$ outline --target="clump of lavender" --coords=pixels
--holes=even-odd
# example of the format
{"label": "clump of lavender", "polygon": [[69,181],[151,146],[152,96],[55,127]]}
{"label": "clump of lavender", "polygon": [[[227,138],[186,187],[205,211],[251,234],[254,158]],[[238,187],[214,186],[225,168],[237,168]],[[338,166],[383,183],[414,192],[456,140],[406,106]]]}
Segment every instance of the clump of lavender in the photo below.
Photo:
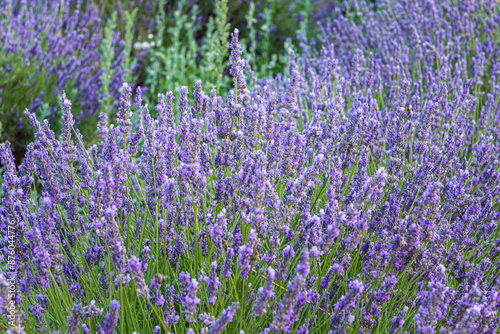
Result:
{"label": "clump of lavender", "polygon": [[[5,64],[3,81],[0,85],[0,93],[2,124],[0,134],[2,140],[15,140],[17,153],[25,150],[16,143],[30,138],[26,135],[32,132],[22,115],[22,110],[26,108],[47,115],[54,126],[57,109],[55,105],[57,97],[65,91],[79,108],[74,110],[76,123],[92,124],[91,117],[97,115],[102,106],[102,92],[106,89],[116,98],[120,86],[126,78],[126,71],[133,71],[132,64],[127,64],[124,59],[129,58],[123,38],[115,29],[108,32],[103,29],[102,18],[98,8],[94,4],[85,5],[77,1],[62,2],[52,1],[34,4],[21,1],[7,1],[0,10],[0,39],[5,47],[1,57]],[[109,55],[109,66],[114,72],[108,83],[101,78]],[[103,52],[101,47],[109,38],[108,49]],[[21,76],[17,69],[22,67],[26,70]]]}

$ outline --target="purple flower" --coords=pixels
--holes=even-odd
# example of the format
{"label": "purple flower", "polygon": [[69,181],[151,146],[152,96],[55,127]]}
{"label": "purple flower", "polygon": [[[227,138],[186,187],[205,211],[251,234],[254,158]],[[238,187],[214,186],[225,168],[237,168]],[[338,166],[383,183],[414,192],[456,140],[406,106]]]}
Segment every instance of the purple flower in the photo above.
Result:
{"label": "purple flower", "polygon": [[272,267],[268,267],[268,274],[266,278],[266,282],[264,287],[260,287],[258,290],[259,295],[259,299],[254,303],[253,310],[254,316],[258,317],[265,313],[270,299],[274,297],[273,286],[274,281],[275,277],[275,271]]}
{"label": "purple flower", "polygon": [[220,284],[219,279],[219,278],[216,272],[217,266],[217,261],[212,261],[209,276],[205,277],[205,282],[208,286],[209,296],[209,303],[210,305],[214,305],[217,299],[218,289]]}
{"label": "purple flower", "polygon": [[175,290],[173,286],[169,287],[168,284],[165,288],[166,292],[165,301],[166,299],[166,308],[164,314],[164,319],[166,324],[168,325],[173,324],[177,324],[179,317],[176,313],[174,306],[174,292]]}
{"label": "purple flower", "polygon": [[81,304],[77,303],[74,303],[72,310],[72,315],[67,317],[68,322],[67,329],[67,333],[72,334],[77,334],[80,321],[81,311]]}
{"label": "purple flower", "polygon": [[499,304],[500,295],[497,289],[495,289],[482,293],[476,290],[482,297],[478,303],[472,303],[472,305],[464,305],[465,311],[460,314],[456,318],[456,324],[453,329],[453,334],[464,333],[487,333],[496,331],[495,330],[494,318],[498,318],[498,311],[494,306]]}
{"label": "purple flower", "polygon": [[96,305],[96,304],[95,300],[92,300],[90,304],[90,305],[83,307],[81,311],[81,314],[83,318],[87,319],[98,316],[102,314],[103,310],[102,307],[100,310]]}
{"label": "purple flower", "polygon": [[355,280],[349,284],[349,289],[348,293],[339,300],[334,306],[335,311],[338,312],[347,311],[355,307],[357,302],[359,299],[364,289],[364,286],[362,282],[358,280]]}
{"label": "purple flower", "polygon": [[253,248],[255,245],[257,234],[256,236],[256,231],[252,229],[249,235],[247,244],[240,247],[238,254],[238,267],[241,272],[241,277],[244,279],[248,277],[248,274],[251,268],[251,257],[254,251]]}
{"label": "purple flower", "polygon": [[404,323],[404,318],[409,309],[406,305],[399,313],[398,316],[394,317],[391,321],[391,326],[389,329],[389,333],[397,333],[400,328],[402,328],[402,327]]}
{"label": "purple flower", "polygon": [[212,315],[205,313],[201,313],[203,314],[199,314],[198,319],[199,322],[205,325],[209,325],[213,323],[216,319]]}
{"label": "purple flower", "polygon": [[106,315],[104,320],[101,326],[101,329],[104,334],[111,334],[115,331],[114,330],[118,323],[119,313],[118,315],[118,310],[120,307],[119,301],[113,300],[111,303],[110,310],[108,314]]}
{"label": "purple flower", "polygon": [[144,277],[143,269],[141,265],[141,262],[135,256],[131,256],[133,257],[129,260],[129,265],[130,271],[133,275],[135,284],[136,284],[138,296],[142,298],[145,298],[150,299],[149,288],[146,283]]}
{"label": "purple flower", "polygon": [[242,103],[245,100],[247,87],[244,75],[244,70],[245,62],[241,58],[242,53],[240,44],[238,39],[239,37],[239,30],[235,29],[231,36],[231,40],[230,47],[231,51],[230,58],[230,73],[233,78],[234,86],[236,91],[238,103]]}
{"label": "purple flower", "polygon": [[441,319],[445,317],[450,299],[453,294],[453,289],[446,286],[445,266],[440,265],[434,278],[429,283],[427,286],[427,291],[423,291],[420,305],[415,316],[415,322],[417,329],[417,333],[434,333],[437,322]]}
{"label": "purple flower", "polygon": [[224,279],[228,279],[231,276],[232,272],[231,272],[234,261],[233,259],[235,254],[234,255],[234,251],[232,248],[228,248],[226,252],[224,265],[223,266],[221,270],[221,274]]}
{"label": "purple flower", "polygon": [[130,111],[131,105],[131,100],[132,88],[125,82],[122,87],[121,97],[120,102],[120,106],[117,115],[117,121],[120,127],[120,132],[123,136],[124,140],[126,140],[126,137],[130,134],[131,128],[131,122],[132,112]]}
{"label": "purple flower", "polygon": [[295,253],[293,249],[290,245],[287,245],[283,250],[281,254],[281,260],[279,264],[276,276],[278,280],[284,280],[288,269],[289,264]]}
{"label": "purple flower", "polygon": [[164,277],[160,274],[155,274],[151,280],[150,286],[149,288],[152,294],[152,299],[154,303],[157,307],[161,307],[165,304],[165,299],[161,293],[161,285],[164,280]]}
{"label": "purple flower", "polygon": [[190,323],[196,322],[195,318],[197,306],[200,302],[200,299],[196,297],[197,290],[199,285],[196,279],[191,279],[190,275],[189,273],[181,272],[179,276],[181,287],[182,294],[181,303],[183,308],[183,312],[186,316],[186,320]]}
{"label": "purple flower", "polygon": [[212,241],[219,251],[223,249],[226,242],[226,235],[227,225],[226,210],[224,207],[217,216],[215,223],[209,228],[209,233]]}
{"label": "purple flower", "polygon": [[276,331],[282,331],[289,332],[292,325],[298,320],[298,316],[305,304],[305,297],[301,291],[306,283],[307,276],[309,275],[309,253],[306,247],[302,252],[301,258],[297,268],[295,277],[293,281],[288,283],[287,290],[277,308],[274,312],[274,318],[270,328]]}
{"label": "purple flower", "polygon": [[235,302],[228,307],[228,308],[223,311],[221,315],[216,321],[211,324],[209,328],[207,333],[210,334],[218,334],[222,332],[224,330],[228,323],[232,321],[235,314],[238,308],[239,303]]}
{"label": "purple flower", "polygon": [[345,331],[346,326],[354,321],[354,317],[351,312],[357,305],[358,302],[361,298],[365,287],[363,283],[357,279],[354,279],[349,285],[349,289],[346,295],[340,298],[338,302],[334,305],[334,309],[335,313],[331,320],[333,330],[337,330],[344,329]]}

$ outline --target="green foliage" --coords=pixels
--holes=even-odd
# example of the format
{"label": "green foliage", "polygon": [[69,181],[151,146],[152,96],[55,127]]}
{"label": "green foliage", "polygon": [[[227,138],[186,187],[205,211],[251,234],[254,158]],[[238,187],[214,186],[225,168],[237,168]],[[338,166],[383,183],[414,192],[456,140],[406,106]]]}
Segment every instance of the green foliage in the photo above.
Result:
{"label": "green foliage", "polygon": [[[204,71],[204,77],[209,79],[207,82],[208,86],[212,85],[212,87],[217,89],[221,86],[223,67],[223,61],[226,57],[228,53],[228,40],[230,32],[230,26],[227,21],[227,14],[228,10],[227,6],[228,2],[227,0],[217,0],[215,3],[215,18],[211,17],[208,24],[207,35],[205,46],[205,56],[202,63],[202,71]],[[223,83],[227,85],[227,80]]]}
{"label": "green foliage", "polygon": [[101,44],[100,50],[102,57],[102,73],[100,78],[102,83],[102,99],[101,104],[103,109],[109,111],[111,107],[112,103],[112,98],[109,90],[111,81],[112,74],[112,63],[114,56],[114,50],[112,46],[113,42],[113,38],[114,32],[116,28],[116,13],[113,13],[104,30],[104,37]]}
{"label": "green foliage", "polygon": [[[190,6],[186,0],[178,1],[172,12],[166,12],[165,7],[173,4],[164,0],[158,4],[159,12],[154,43],[149,43],[150,48],[148,60],[144,70],[145,76],[142,80],[149,90],[146,99],[151,102],[155,100],[158,93],[173,91],[184,85],[192,87],[197,80],[201,80],[208,89],[216,88],[219,94],[223,94],[233,87],[228,75],[227,64],[230,30],[236,28],[240,29],[245,56],[252,71],[257,79],[283,72],[286,64],[283,51],[286,44],[300,34],[307,36],[306,30],[310,27],[308,17],[313,9],[311,2],[275,0],[260,1],[256,0],[241,4],[234,0],[216,0],[212,7],[203,2],[198,6]],[[292,14],[303,17],[299,26]]]}
{"label": "green foliage", "polygon": [[[196,58],[199,47],[195,40],[194,34],[196,30],[196,17],[198,14],[198,6],[192,6],[190,11],[186,12],[188,5],[187,0],[182,0],[178,5],[173,14],[173,20],[174,24],[168,28],[160,25],[158,33],[158,47],[150,50],[150,67],[146,70],[147,75],[145,83],[152,92],[159,92],[167,90],[173,90],[179,82],[192,83],[197,79],[197,67]],[[163,10],[160,16],[160,22],[165,20]],[[164,31],[167,38],[163,36]]]}
{"label": "green foliage", "polygon": [[132,68],[134,68],[136,64],[136,59],[132,57],[132,49],[134,34],[133,28],[135,19],[137,15],[138,9],[134,8],[131,12],[125,11],[125,18],[126,22],[125,26],[124,47],[124,68],[126,72],[124,79],[125,83],[129,83],[133,82],[132,72]]}

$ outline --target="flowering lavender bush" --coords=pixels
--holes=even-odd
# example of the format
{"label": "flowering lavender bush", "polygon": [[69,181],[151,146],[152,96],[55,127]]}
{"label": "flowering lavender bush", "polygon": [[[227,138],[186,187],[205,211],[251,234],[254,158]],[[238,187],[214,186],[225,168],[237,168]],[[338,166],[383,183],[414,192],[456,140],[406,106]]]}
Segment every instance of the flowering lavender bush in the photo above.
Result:
{"label": "flowering lavender bush", "polygon": [[[57,97],[65,90],[74,105],[73,111],[77,125],[83,121],[85,125],[94,127],[94,116],[104,109],[110,109],[109,101],[113,102],[113,98],[124,80],[133,80],[131,73],[135,65],[133,61],[128,61],[130,52],[124,44],[128,34],[119,35],[112,23],[115,19],[109,19],[107,23],[102,23],[102,16],[92,4],[84,4],[80,1],[38,1],[34,2],[9,0],[1,2],[0,11],[0,68],[2,75],[0,82],[0,139],[14,142],[16,154],[24,152],[27,139],[31,141],[32,132],[23,115],[24,107],[39,113],[39,118],[48,118],[53,127],[58,127],[57,106]],[[89,137],[92,133],[85,131]]]}
{"label": "flowering lavender bush", "polygon": [[[498,44],[498,6],[493,1],[459,8],[421,1],[404,3],[405,11],[391,11],[398,5],[388,0],[371,9],[367,5],[339,10],[333,20],[345,35],[326,29],[320,52],[305,43],[302,56],[290,50],[287,74],[261,79],[249,88],[237,29],[232,33],[230,66],[233,88],[226,96],[204,90],[201,81],[194,85],[191,100],[188,88],[159,95],[154,119],[139,90],[133,102],[131,85],[122,85],[116,124],[108,125],[106,113],[101,114],[97,131],[100,141],[88,149],[74,123],[71,101],[62,95],[63,128],[61,138],[56,138],[46,122],[40,123],[29,110],[25,114],[36,131],[36,140],[30,144],[23,163],[16,169],[8,143],[0,145],[0,155],[4,169],[3,197],[0,209],[3,269],[0,279],[1,326],[10,333],[66,331],[72,333],[440,333],[498,333],[500,322],[499,208],[500,174]],[[407,57],[416,57],[421,46],[422,57],[404,63],[404,52],[385,55],[377,45],[405,49]],[[384,34],[370,40],[375,21]],[[140,129],[131,127],[133,114],[140,118]],[[414,21],[413,35],[402,32]],[[358,48],[348,62],[351,49]],[[463,19],[458,25],[455,14]]]}

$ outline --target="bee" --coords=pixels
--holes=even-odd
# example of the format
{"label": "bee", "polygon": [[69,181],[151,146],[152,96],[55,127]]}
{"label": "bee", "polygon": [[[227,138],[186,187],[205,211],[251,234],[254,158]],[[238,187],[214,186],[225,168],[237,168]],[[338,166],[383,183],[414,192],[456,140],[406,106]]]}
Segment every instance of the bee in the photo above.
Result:
{"label": "bee", "polygon": [[404,237],[400,236],[399,238],[399,242],[400,246],[404,247],[405,245],[406,247],[406,241]]}
{"label": "bee", "polygon": [[406,108],[407,115],[408,117],[412,115],[414,111],[413,112],[413,108],[412,105],[408,105]]}
{"label": "bee", "polygon": [[254,250],[252,254],[250,259],[253,261],[259,260],[260,258],[260,253],[258,251]]}
{"label": "bee", "polygon": [[156,273],[155,276],[157,282],[162,283],[164,280],[164,276],[162,274],[158,273]]}

